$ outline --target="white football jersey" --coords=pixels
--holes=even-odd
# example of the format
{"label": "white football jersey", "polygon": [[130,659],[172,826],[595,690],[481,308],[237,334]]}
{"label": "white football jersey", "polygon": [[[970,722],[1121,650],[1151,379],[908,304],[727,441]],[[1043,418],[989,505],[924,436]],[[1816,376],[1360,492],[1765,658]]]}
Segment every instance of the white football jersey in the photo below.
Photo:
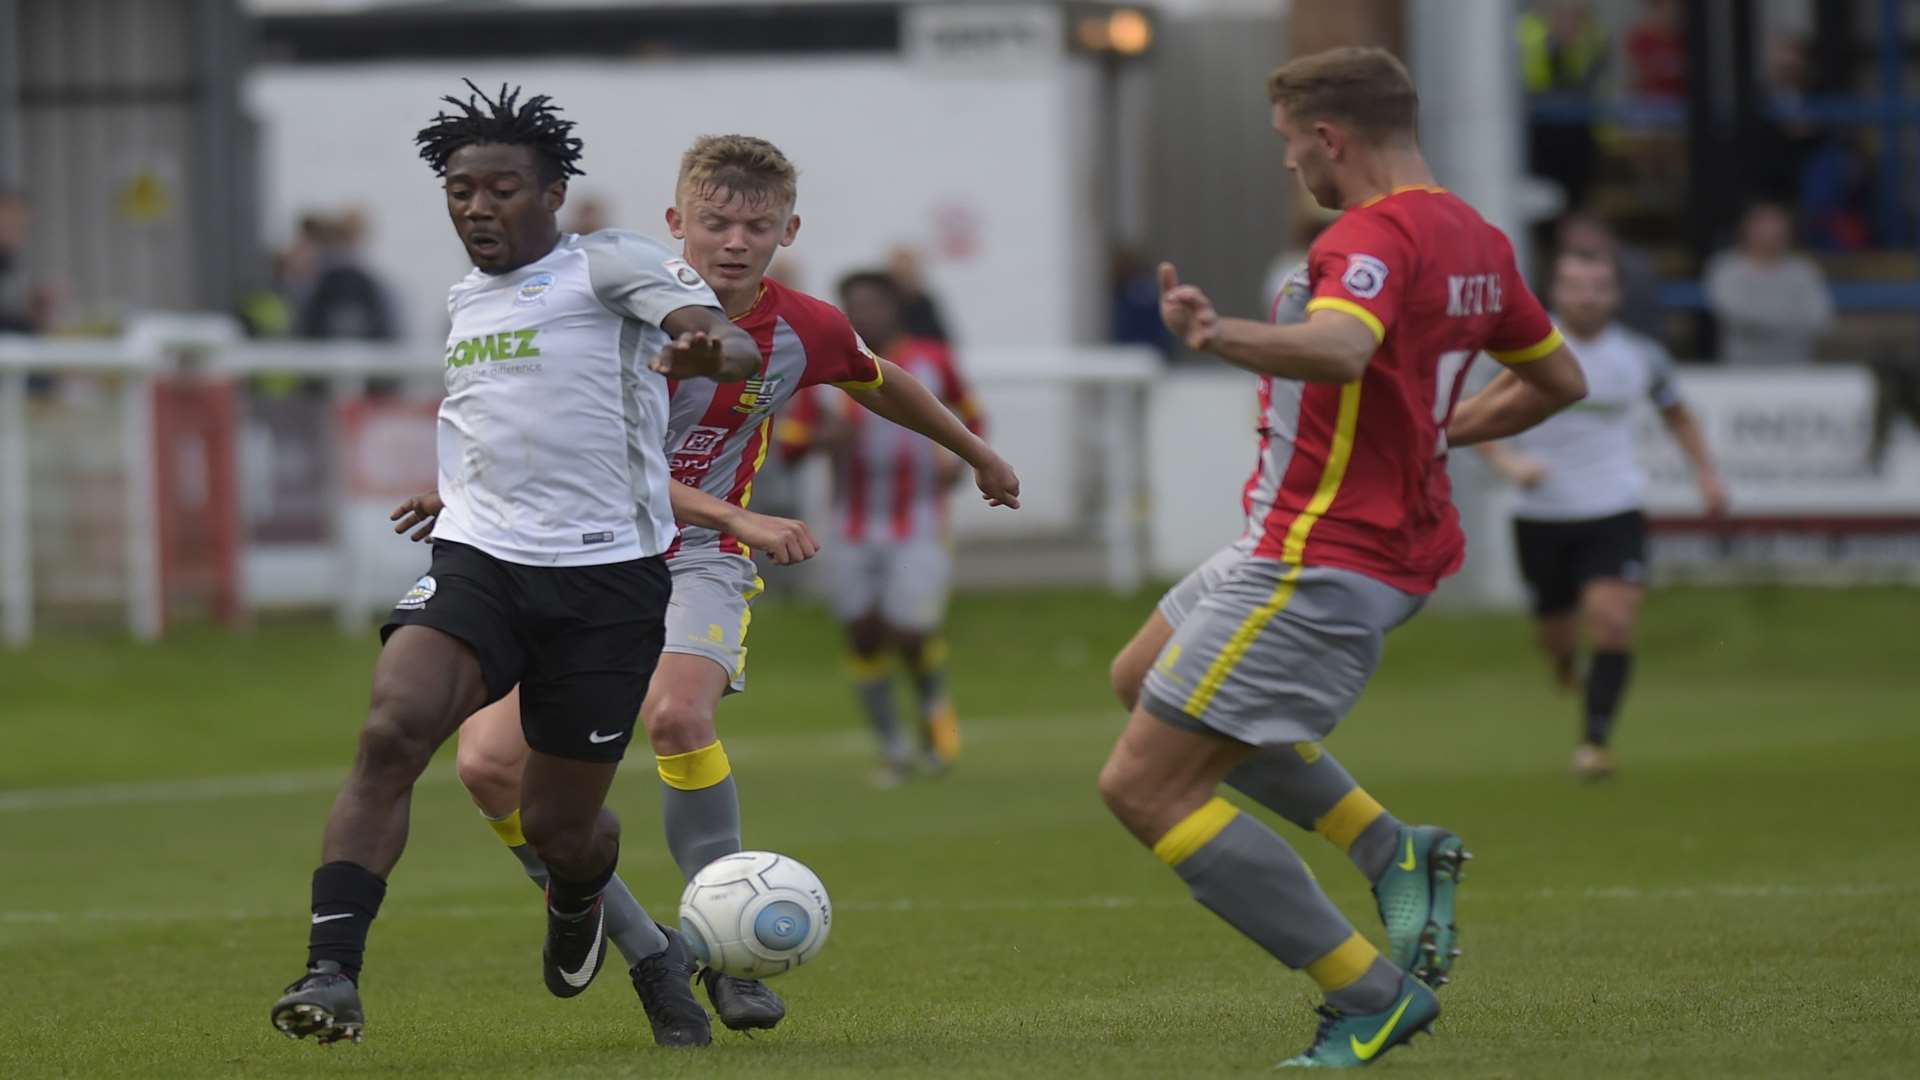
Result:
{"label": "white football jersey", "polygon": [[631,560],[664,553],[676,537],[664,447],[668,409],[667,381],[647,366],[668,339],[660,324],[671,312],[691,306],[721,307],[702,278],[670,249],[639,234],[607,229],[587,236],[566,234],[546,257],[506,274],[490,275],[476,269],[449,291],[451,329],[446,352],[446,394],[438,413],[439,492],[445,504],[433,536],[473,546],[502,561],[527,565],[584,566]]}
{"label": "white football jersey", "polygon": [[1663,409],[1680,402],[1672,377],[1673,361],[1662,345],[1614,323],[1593,339],[1564,338],[1586,376],[1589,392],[1583,400],[1509,440],[1509,446],[1546,466],[1546,477],[1535,487],[1518,491],[1513,513],[1524,520],[1573,521],[1603,518],[1641,508],[1647,479],[1637,460],[1634,445],[1636,411],[1643,401]]}

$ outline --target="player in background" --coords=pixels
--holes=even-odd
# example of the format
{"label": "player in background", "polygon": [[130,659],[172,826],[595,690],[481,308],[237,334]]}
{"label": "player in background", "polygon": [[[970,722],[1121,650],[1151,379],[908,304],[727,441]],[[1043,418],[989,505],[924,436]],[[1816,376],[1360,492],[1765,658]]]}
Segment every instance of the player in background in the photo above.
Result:
{"label": "player in background", "polygon": [[[1288,164],[1320,205],[1345,211],[1311,246],[1299,323],[1280,325],[1221,317],[1204,294],[1162,265],[1162,316],[1190,347],[1260,375],[1260,450],[1243,498],[1249,524],[1244,536],[1176,588],[1115,662],[1115,685],[1133,712],[1098,781],[1116,818],[1185,880],[1195,898],[1290,967],[1306,971],[1326,994],[1318,1033],[1289,1066],[1364,1066],[1432,1024],[1440,1006],[1426,980],[1443,983],[1454,958],[1454,884],[1465,853],[1459,838],[1442,828],[1402,826],[1318,744],[1351,708],[1377,665],[1385,633],[1415,614],[1440,579],[1458,568],[1465,550],[1445,467],[1446,448],[1508,436],[1534,425],[1585,394],[1580,369],[1517,271],[1509,241],[1461,200],[1437,186],[1416,142],[1418,98],[1404,66],[1383,49],[1345,48],[1299,58],[1275,70],[1267,87]],[[1394,956],[1381,956],[1332,903],[1284,839],[1216,794],[1223,781],[1341,846],[1374,885]],[[1483,349],[1506,367],[1485,390],[1454,407],[1468,362]]]}
{"label": "player in background", "polygon": [[[907,371],[869,352],[838,308],[764,277],[776,251],[793,243],[802,222],[796,213],[797,169],[775,146],[758,138],[728,135],[701,137],[684,155],[667,225],[680,242],[685,279],[711,284],[729,318],[756,344],[756,367],[745,383],[723,387],[701,380],[674,384],[665,441],[673,479],[739,511],[749,506],[755,477],[771,446],[772,415],[803,387],[832,383],[875,414],[936,441],[970,465],[984,500],[1017,508],[1019,481],[1012,468]],[[716,518],[684,528],[667,556],[674,585],[664,651],[640,712],[660,773],[666,844],[688,879],[716,858],[742,850],[739,802],[731,767],[714,725],[717,706],[725,694],[744,690],[751,600],[762,590],[747,538]],[[511,700],[472,717],[462,730],[457,770],[476,803],[535,878],[541,870],[517,840],[527,748]],[[786,1015],[783,1001],[762,983],[706,971],[699,976],[722,1023],[735,1030],[772,1028]],[[710,1037],[702,1016],[667,1031],[662,1041],[703,1045]]]}
{"label": "player in background", "polygon": [[[1563,254],[1555,263],[1549,294],[1556,320],[1585,374],[1591,393],[1581,404],[1505,441],[1484,443],[1477,449],[1500,474],[1519,488],[1514,509],[1514,537],[1521,570],[1532,596],[1538,643],[1562,686],[1571,689],[1584,683],[1584,729],[1573,757],[1573,771],[1585,780],[1609,776],[1616,766],[1608,742],[1631,669],[1633,629],[1647,581],[1646,521],[1641,508],[1647,479],[1634,454],[1636,404],[1649,399],[1691,465],[1708,515],[1724,515],[1728,499],[1696,420],[1673,387],[1672,360],[1662,346],[1616,322],[1621,296],[1617,269],[1611,260]],[[1583,628],[1591,654],[1583,681],[1576,668]]]}
{"label": "player in background", "polygon": [[[913,776],[914,753],[900,729],[894,696],[893,657],[897,655],[910,675],[918,703],[919,758],[928,773],[943,773],[959,755],[960,737],[947,679],[947,646],[941,635],[952,575],[952,554],[948,528],[948,494],[959,477],[959,462],[944,450],[852,405],[843,395],[807,394],[797,398],[778,428],[785,452],[796,457],[816,448],[830,453],[834,468],[833,499],[832,605],[846,632],[855,694],[878,738],[883,764],[876,783],[891,787]],[[850,273],[840,284],[840,300],[858,334],[888,360],[922,380],[977,435],[985,435],[980,413],[946,344],[906,333],[904,299],[895,278],[879,270]]]}
{"label": "player in background", "polygon": [[[386,626],[358,752],[326,825],[321,866],[314,872],[307,970],[272,1007],[271,1022],[290,1038],[361,1039],[365,1015],[357,990],[368,932],[406,842],[412,788],[439,746],[468,716],[520,686],[526,758],[521,787],[524,837],[547,871],[544,979],[555,994],[569,997],[589,985],[605,956],[605,899],[618,856],[619,822],[604,804],[662,646],[671,583],[663,556],[674,538],[665,453],[669,376],[742,381],[760,365],[753,340],[728,322],[714,293],[663,246],[632,233],[561,234],[556,221],[582,145],[544,95],[520,103],[517,89],[492,99],[474,90],[417,135],[422,156],[443,180],[447,211],[474,269],[450,290],[445,396],[438,413],[439,496],[431,570],[401,599]],[[659,975],[688,969],[685,946],[672,931],[654,927],[647,959],[653,1007],[699,1010],[687,981]]]}

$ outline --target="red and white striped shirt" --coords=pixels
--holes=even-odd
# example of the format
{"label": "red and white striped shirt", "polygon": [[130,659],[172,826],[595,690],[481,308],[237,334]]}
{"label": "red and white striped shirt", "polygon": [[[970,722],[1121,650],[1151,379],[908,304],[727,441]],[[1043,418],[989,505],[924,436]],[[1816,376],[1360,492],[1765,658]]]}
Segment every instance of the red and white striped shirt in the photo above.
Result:
{"label": "red and white striped shirt", "polygon": [[[701,379],[671,382],[667,445],[668,460],[673,479],[743,508],[750,503],[753,482],[770,449],[773,414],[804,388],[826,383],[853,388],[874,388],[882,382],[877,358],[862,343],[844,314],[831,304],[767,279],[751,310],[733,321],[755,339],[763,358],[759,373],[742,383],[722,383]],[[667,558],[694,551],[716,551],[752,555],[737,538],[706,528],[685,526]]]}
{"label": "red and white striped shirt", "polygon": [[[844,543],[880,540],[896,542],[945,537],[947,522],[946,489],[939,477],[941,459],[947,453],[931,441],[872,414],[844,395],[815,392],[800,396],[783,419],[781,437],[792,449],[804,449],[822,423],[844,426],[847,441],[834,455],[833,501],[836,533]],[[976,435],[983,431],[978,409],[946,345],[927,339],[902,337],[885,349],[886,358],[919,380],[952,409]]]}

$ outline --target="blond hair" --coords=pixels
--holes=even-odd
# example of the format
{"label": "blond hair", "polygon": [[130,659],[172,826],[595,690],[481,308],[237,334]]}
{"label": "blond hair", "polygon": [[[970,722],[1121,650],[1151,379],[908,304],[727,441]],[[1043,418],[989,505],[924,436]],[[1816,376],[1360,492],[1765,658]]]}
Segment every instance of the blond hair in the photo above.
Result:
{"label": "blond hair", "polygon": [[779,149],[764,139],[737,134],[701,136],[683,155],[676,187],[676,199],[684,202],[690,194],[705,197],[720,193],[743,196],[750,202],[766,202],[791,207],[797,198],[797,169]]}
{"label": "blond hair", "polygon": [[1389,51],[1375,47],[1343,47],[1299,57],[1275,69],[1267,80],[1270,101],[1285,108],[1296,124],[1309,124],[1320,121],[1342,122],[1375,139],[1413,133],[1418,119],[1418,95],[1408,69]]}

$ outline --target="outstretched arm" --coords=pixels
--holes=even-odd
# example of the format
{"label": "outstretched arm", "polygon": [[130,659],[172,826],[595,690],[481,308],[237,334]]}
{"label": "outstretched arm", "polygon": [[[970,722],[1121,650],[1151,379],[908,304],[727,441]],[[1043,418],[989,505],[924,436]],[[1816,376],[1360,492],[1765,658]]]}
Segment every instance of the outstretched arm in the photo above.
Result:
{"label": "outstretched arm", "polygon": [[1513,435],[1528,429],[1587,395],[1587,383],[1572,351],[1563,344],[1544,357],[1508,367],[1478,393],[1458,405],[1446,432],[1449,447],[1469,446]]}
{"label": "outstretched arm", "polygon": [[909,372],[882,358],[878,363],[883,376],[880,386],[870,389],[846,389],[847,393],[874,414],[923,435],[954,453],[974,469],[977,486],[991,505],[1019,508],[1019,481],[1014,469]]}
{"label": "outstretched arm", "polygon": [[661,320],[661,328],[673,339],[650,364],[654,371],[675,379],[702,377],[719,382],[740,382],[757,373],[762,361],[759,349],[751,337],[730,321],[719,309],[700,306],[678,308]]}
{"label": "outstretched arm", "polygon": [[1162,317],[1167,327],[1195,350],[1216,354],[1231,364],[1256,373],[1309,382],[1344,384],[1361,378],[1380,340],[1372,325],[1344,310],[1324,309],[1313,311],[1304,322],[1280,325],[1220,316],[1208,297],[1196,286],[1180,284],[1174,265],[1162,263],[1159,272]]}

